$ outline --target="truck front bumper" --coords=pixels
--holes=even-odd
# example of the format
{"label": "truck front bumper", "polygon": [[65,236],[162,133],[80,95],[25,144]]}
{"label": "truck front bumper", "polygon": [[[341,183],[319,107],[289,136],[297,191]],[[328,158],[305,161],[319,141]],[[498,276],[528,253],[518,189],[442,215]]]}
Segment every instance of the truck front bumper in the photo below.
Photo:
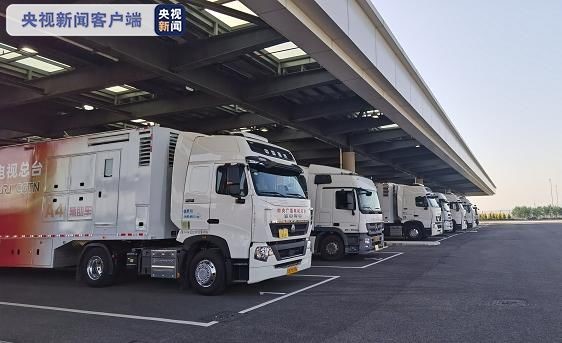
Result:
{"label": "truck front bumper", "polygon": [[431,229],[427,228],[426,229],[426,233],[427,235],[434,236],[439,235],[443,233],[443,228],[441,223],[437,224],[437,223],[432,224],[432,225]]}
{"label": "truck front bumper", "polygon": [[305,248],[305,254],[289,258],[278,260],[276,256],[269,256],[268,261],[261,261],[254,258],[256,248],[260,246],[267,246],[267,243],[253,243],[250,249],[249,264],[249,275],[248,284],[257,283],[265,280],[287,275],[310,268],[311,264],[312,253],[310,244],[307,244]]}

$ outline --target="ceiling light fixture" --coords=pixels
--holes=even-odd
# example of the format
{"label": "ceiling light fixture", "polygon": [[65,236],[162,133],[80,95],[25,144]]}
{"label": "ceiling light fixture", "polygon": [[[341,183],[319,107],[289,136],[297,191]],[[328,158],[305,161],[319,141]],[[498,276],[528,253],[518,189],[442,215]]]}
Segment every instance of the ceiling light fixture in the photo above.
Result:
{"label": "ceiling light fixture", "polygon": [[22,50],[20,51],[23,51],[31,54],[35,54],[39,53],[35,50],[29,47],[24,47],[20,49]]}
{"label": "ceiling light fixture", "polygon": [[83,109],[87,111],[91,111],[95,109],[95,107],[91,105],[86,104],[82,106]]}

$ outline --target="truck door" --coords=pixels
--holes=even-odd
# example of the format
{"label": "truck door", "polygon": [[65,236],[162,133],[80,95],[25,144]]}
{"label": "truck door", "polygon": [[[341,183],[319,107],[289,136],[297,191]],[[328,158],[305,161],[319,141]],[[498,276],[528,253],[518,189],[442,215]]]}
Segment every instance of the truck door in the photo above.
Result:
{"label": "truck door", "polygon": [[108,229],[116,231],[117,220],[118,216],[119,182],[120,178],[120,151],[107,151],[96,153],[95,174],[95,191],[94,195],[95,199],[94,217],[95,233],[108,233]]}
{"label": "truck door", "polygon": [[333,218],[333,226],[339,228],[346,233],[358,232],[359,217],[359,213],[354,189],[350,188],[343,188],[341,189],[331,189],[334,199],[335,199],[333,211],[334,211]]}
{"label": "truck door", "polygon": [[242,252],[247,255],[252,235],[252,220],[253,216],[252,199],[248,194],[248,185],[245,166],[242,164],[230,164],[215,164],[214,168],[213,189],[211,192],[211,204],[209,221],[210,225],[210,233],[227,239],[233,256],[242,254]]}
{"label": "truck door", "polygon": [[189,165],[187,172],[186,182],[184,188],[184,200],[182,210],[182,230],[185,230],[191,234],[204,234],[209,232],[209,218],[211,190],[213,181],[212,174],[213,164],[207,165]]}

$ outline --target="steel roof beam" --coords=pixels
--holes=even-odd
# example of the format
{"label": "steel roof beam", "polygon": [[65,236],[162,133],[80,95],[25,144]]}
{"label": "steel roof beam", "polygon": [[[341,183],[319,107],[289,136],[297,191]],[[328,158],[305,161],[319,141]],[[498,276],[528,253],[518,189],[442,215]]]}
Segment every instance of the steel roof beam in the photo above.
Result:
{"label": "steel roof beam", "polygon": [[73,93],[85,92],[91,90],[97,90],[118,84],[129,83],[152,78],[156,75],[133,66],[119,63],[114,63],[107,66],[91,67],[75,70],[33,80],[25,83],[36,89],[15,88],[9,92],[5,92],[0,99],[0,108],[5,108],[40,101]]}
{"label": "steel roof beam", "polygon": [[380,153],[389,151],[398,150],[414,147],[419,143],[414,140],[402,140],[404,141],[386,142],[369,145],[364,147],[365,151],[372,153]]}
{"label": "steel roof beam", "polygon": [[401,129],[394,129],[392,130],[371,132],[363,134],[356,134],[350,137],[349,140],[351,146],[356,146],[386,141],[387,140],[391,140],[405,137],[409,137],[409,135]]}
{"label": "steel roof beam", "polygon": [[330,73],[324,70],[314,70],[316,71],[302,72],[278,77],[273,79],[260,82],[252,86],[244,97],[249,100],[252,101],[270,98],[282,95],[290,92],[337,82],[337,79],[333,77]]}
{"label": "steel roof beam", "polygon": [[212,64],[226,62],[238,56],[262,49],[266,47],[286,42],[286,38],[269,27],[254,27],[246,29],[214,36],[191,45],[183,47],[179,52],[174,55],[174,61],[172,64],[172,70],[181,71],[197,68]]}
{"label": "steel roof beam", "polygon": [[176,98],[137,103],[118,107],[114,110],[100,109],[92,111],[81,111],[72,113],[52,123],[48,126],[54,130],[61,130],[81,128],[91,126],[95,126],[122,121],[127,121],[140,118],[147,119],[154,116],[168,114],[184,112],[192,110],[217,106],[225,103],[224,100],[202,93],[188,96],[184,98]]}
{"label": "steel roof beam", "polygon": [[371,118],[367,118],[347,119],[335,121],[324,121],[325,128],[323,132],[327,135],[330,136],[350,133],[368,130],[368,129],[373,128],[391,123],[389,119],[385,117],[382,117],[377,119]]}
{"label": "steel roof beam", "polygon": [[366,110],[372,107],[359,97],[355,96],[351,98],[318,103],[307,105],[303,105],[296,109],[292,116],[292,120],[298,122],[321,118],[339,114],[356,112]]}

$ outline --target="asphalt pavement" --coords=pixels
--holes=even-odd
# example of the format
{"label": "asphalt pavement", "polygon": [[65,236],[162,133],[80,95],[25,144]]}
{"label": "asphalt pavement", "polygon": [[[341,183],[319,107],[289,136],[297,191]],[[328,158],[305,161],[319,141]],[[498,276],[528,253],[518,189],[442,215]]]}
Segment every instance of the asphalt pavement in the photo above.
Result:
{"label": "asphalt pavement", "polygon": [[355,257],[336,262],[314,261],[312,268],[298,274],[253,285],[236,285],[219,297],[205,297],[181,290],[173,280],[129,279],[109,288],[92,289],[75,282],[73,271],[0,269],[0,342],[298,342],[562,342],[562,223],[490,224],[473,232],[445,236],[438,246],[394,246],[367,257]]}

